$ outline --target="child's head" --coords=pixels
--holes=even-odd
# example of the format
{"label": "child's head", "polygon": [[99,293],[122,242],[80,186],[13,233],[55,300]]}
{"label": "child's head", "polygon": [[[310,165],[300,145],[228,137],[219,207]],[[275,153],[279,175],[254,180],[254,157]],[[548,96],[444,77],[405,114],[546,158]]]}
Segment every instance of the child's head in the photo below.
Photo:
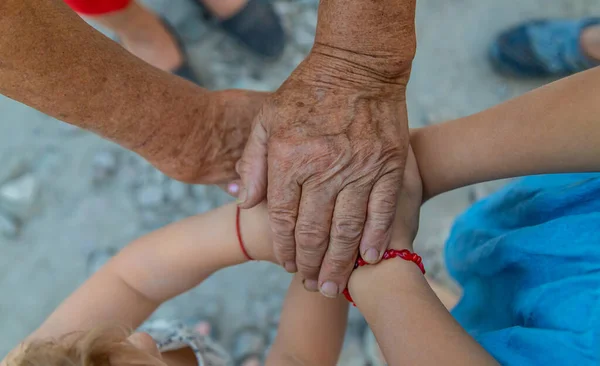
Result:
{"label": "child's head", "polygon": [[129,332],[119,329],[106,329],[102,330],[95,330],[84,333],[75,333],[67,335],[57,340],[44,340],[25,343],[11,354],[7,359],[6,366],[119,366],[134,365],[167,366],[162,360],[159,352],[153,339],[147,333],[136,333],[129,336]]}

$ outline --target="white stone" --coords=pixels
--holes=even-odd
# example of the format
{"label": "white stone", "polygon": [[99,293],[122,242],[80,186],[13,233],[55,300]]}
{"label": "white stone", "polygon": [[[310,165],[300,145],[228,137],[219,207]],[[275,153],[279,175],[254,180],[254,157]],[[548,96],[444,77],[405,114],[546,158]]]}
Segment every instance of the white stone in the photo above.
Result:
{"label": "white stone", "polygon": [[29,217],[34,208],[39,191],[39,185],[34,176],[30,174],[27,174],[7,182],[0,187],[0,206],[4,207],[8,212],[20,218],[25,219]]}

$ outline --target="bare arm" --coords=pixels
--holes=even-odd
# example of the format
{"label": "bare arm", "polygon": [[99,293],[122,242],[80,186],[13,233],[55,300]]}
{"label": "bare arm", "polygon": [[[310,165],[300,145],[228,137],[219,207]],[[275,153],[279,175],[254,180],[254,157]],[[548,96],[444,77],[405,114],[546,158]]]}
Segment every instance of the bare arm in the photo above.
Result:
{"label": "bare arm", "polygon": [[210,93],[182,79],[157,69],[140,60],[87,24],[60,0],[3,0],[0,7],[0,93],[61,120],[94,132],[142,155],[164,172],[177,179],[194,182],[217,183],[236,177],[234,165],[241,155],[245,141],[250,131],[251,120],[259,108],[263,95],[233,91]]}
{"label": "bare arm", "polygon": [[[183,220],[138,239],[126,247],[61,304],[57,309],[31,337],[36,339],[60,336],[71,332],[91,329],[101,325],[122,325],[136,328],[155,311],[160,304],[196,286],[213,273],[223,268],[245,262],[245,258],[240,249],[235,229],[235,205],[228,205],[201,215]],[[331,300],[304,290],[300,278],[295,278],[290,287],[284,308],[279,332],[271,357],[277,365],[335,365],[341,348],[347,315],[347,304],[344,299]],[[274,261],[265,204],[241,213],[242,236],[249,254],[256,259]],[[305,314],[312,314],[308,320]]]}
{"label": "bare arm", "polygon": [[290,285],[284,305],[276,339],[268,356],[267,366],[287,365],[292,366],[336,366],[340,354],[344,338],[348,312],[348,302],[343,298],[329,299],[317,293],[311,293],[305,290],[300,276],[296,275]]}
{"label": "bare arm", "polygon": [[[130,244],[65,300],[34,334],[35,338],[55,337],[74,331],[86,330],[102,325],[119,325],[137,328],[161,303],[194,287],[217,270],[244,262],[245,258],[240,250],[235,232],[235,205],[228,205],[202,215],[186,219],[145,236]],[[263,205],[243,213],[241,222],[247,249],[255,259],[272,260],[265,209]]]}
{"label": "bare arm", "polygon": [[409,142],[405,92],[416,48],[415,25],[415,0],[382,0],[372,1],[322,0],[319,5],[317,29],[314,46],[310,53],[276,92],[267,99],[259,115],[240,164],[242,208],[252,207],[267,197],[277,259],[290,272],[298,272],[304,276],[306,288],[331,297],[339,296],[346,285],[357,251],[361,252],[369,262],[377,262],[382,251],[389,243],[397,193],[402,178]]}
{"label": "bare arm", "polygon": [[374,266],[363,267],[354,272],[350,280],[350,290],[355,301],[373,331],[389,365],[497,365],[496,361],[457,323],[435,294],[415,264],[398,259],[391,259]]}
{"label": "bare arm", "polygon": [[[422,273],[414,263],[395,258],[383,261],[376,265],[361,267],[354,271],[349,282],[349,290],[356,304],[372,329],[389,365],[497,365],[495,360],[457,323],[431,288]],[[418,211],[421,205],[421,182],[414,155],[409,151],[405,175],[394,226],[394,234],[389,247],[396,249],[412,249],[412,245],[418,226]]]}
{"label": "bare arm", "polygon": [[425,191],[425,197],[429,198],[441,193],[467,185],[490,180],[518,176],[548,173],[600,171],[600,68],[595,68],[557,81],[477,114],[438,125],[416,130],[412,133],[411,143],[422,171]]}

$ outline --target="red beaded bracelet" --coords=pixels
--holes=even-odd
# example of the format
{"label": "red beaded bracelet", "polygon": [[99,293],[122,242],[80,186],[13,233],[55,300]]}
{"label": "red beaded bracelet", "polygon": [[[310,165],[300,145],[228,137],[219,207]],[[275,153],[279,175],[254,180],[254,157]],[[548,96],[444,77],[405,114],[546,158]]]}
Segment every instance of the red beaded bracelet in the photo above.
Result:
{"label": "red beaded bracelet", "polygon": [[242,238],[240,224],[240,215],[241,211],[240,207],[237,207],[236,216],[236,231],[239,244],[242,252],[246,258],[250,261],[254,260],[248,253],[246,249]]}
{"label": "red beaded bracelet", "polygon": [[[424,266],[422,262],[422,258],[417,254],[405,249],[402,250],[388,249],[383,254],[382,260],[386,260],[391,258],[395,258],[397,257],[409,261],[414,262],[419,268],[424,275],[426,272]],[[353,268],[355,269],[362,266],[368,265],[370,264],[359,256]],[[347,287],[343,292],[343,293],[347,300],[353,304],[353,306],[356,306],[351,296]]]}

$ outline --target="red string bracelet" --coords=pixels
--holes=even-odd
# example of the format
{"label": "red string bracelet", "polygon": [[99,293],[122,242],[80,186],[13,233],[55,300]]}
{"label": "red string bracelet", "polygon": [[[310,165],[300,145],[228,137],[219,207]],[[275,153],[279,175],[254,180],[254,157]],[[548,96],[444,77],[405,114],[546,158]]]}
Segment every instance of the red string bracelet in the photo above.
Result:
{"label": "red string bracelet", "polygon": [[[397,257],[409,261],[414,262],[419,268],[424,275],[426,272],[424,266],[422,262],[422,258],[417,254],[405,249],[402,250],[388,249],[383,254],[382,260],[386,260],[391,258],[395,258]],[[368,265],[370,264],[359,256],[353,268],[355,269],[362,266]],[[343,292],[345,298],[355,306],[356,306],[351,296],[347,287]]]}
{"label": "red string bracelet", "polygon": [[253,259],[248,253],[246,249],[242,238],[240,224],[240,216],[241,210],[239,206],[237,207],[236,216],[236,232],[239,244],[242,252],[246,258],[250,261],[254,260]]}

